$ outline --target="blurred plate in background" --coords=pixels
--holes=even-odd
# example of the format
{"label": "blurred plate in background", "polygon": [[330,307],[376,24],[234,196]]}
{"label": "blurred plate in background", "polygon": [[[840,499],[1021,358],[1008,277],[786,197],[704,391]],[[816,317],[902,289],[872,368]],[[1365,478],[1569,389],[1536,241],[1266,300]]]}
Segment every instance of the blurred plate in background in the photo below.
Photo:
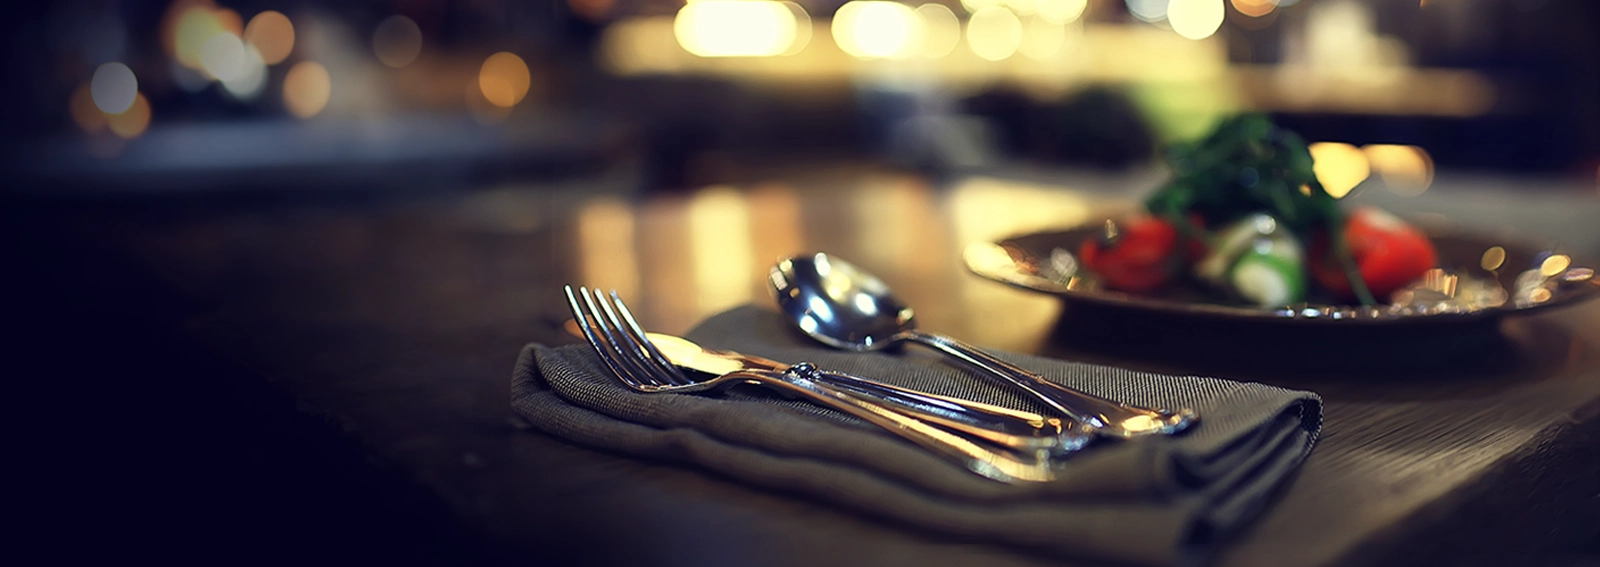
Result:
{"label": "blurred plate in background", "polygon": [[1426,227],[1438,253],[1440,269],[1412,286],[1395,293],[1389,304],[1371,307],[1306,303],[1270,309],[1224,303],[1198,285],[1180,283],[1154,295],[1135,295],[1103,288],[1092,274],[1077,268],[1076,253],[1082,243],[1100,233],[1101,221],[1070,229],[1025,234],[990,243],[974,243],[964,251],[964,262],[971,271],[986,278],[1021,288],[1059,296],[1070,305],[1091,304],[1108,312],[1151,313],[1221,321],[1324,326],[1432,324],[1490,320],[1509,314],[1521,314],[1573,304],[1600,295],[1600,279],[1594,278],[1594,262],[1573,260],[1568,254],[1517,241]]}

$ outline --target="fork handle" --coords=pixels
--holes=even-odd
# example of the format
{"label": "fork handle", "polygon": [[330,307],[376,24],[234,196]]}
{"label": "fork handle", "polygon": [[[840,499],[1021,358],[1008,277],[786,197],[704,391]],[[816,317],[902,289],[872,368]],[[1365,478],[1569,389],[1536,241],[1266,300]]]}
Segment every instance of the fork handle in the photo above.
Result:
{"label": "fork handle", "polygon": [[1181,432],[1198,420],[1198,414],[1188,409],[1173,411],[1141,407],[1122,403],[1049,381],[1032,372],[999,359],[977,348],[949,337],[917,331],[908,331],[896,337],[902,340],[911,340],[931,347],[1009,383],[1066,416],[1088,424],[1099,434],[1112,437],[1125,438],[1154,434],[1167,435]]}
{"label": "fork handle", "polygon": [[787,372],[741,370],[723,376],[750,380],[806,398],[824,406],[841,411],[883,428],[927,449],[959,463],[976,474],[1001,482],[1046,482],[1056,479],[1048,459],[1041,455],[1021,455],[989,449],[968,439],[883,406],[872,403],[827,385],[816,378],[817,370],[808,363],[792,366]]}
{"label": "fork handle", "polygon": [[870,402],[886,405],[901,413],[964,435],[1020,451],[1046,451],[1056,454],[1068,453],[1081,448],[1092,439],[1092,434],[1069,419],[1064,426],[1062,419],[955,398],[906,389],[838,372],[822,371],[809,376],[814,380]]}

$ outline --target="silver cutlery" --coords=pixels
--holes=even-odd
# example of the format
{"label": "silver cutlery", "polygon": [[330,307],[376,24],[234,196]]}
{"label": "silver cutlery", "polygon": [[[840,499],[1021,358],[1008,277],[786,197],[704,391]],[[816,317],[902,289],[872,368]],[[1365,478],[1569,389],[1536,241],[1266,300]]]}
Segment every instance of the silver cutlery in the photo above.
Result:
{"label": "silver cutlery", "polygon": [[834,388],[820,381],[818,368],[805,363],[790,366],[784,371],[742,369],[710,377],[690,376],[671,363],[638,325],[614,290],[609,299],[598,291],[580,287],[577,293],[568,285],[566,295],[574,317],[589,344],[618,379],[631,389],[645,393],[693,393],[719,390],[739,384],[756,384],[846,413],[883,428],[933,452],[959,463],[976,474],[1001,482],[1046,482],[1056,479],[1049,455],[1041,451],[1032,454],[992,449],[979,442]]}
{"label": "silver cutlery", "polygon": [[915,327],[912,309],[897,300],[884,282],[839,258],[820,253],[783,259],[771,270],[769,280],[781,310],[805,333],[818,341],[836,348],[857,351],[874,351],[905,342],[922,343],[1010,383],[1068,417],[1085,423],[1100,435],[1123,438],[1154,434],[1174,434],[1197,422],[1199,415],[1189,408],[1173,411],[1144,408],[1122,403],[1047,381],[1034,373],[1001,360],[981,350],[948,337],[919,331]]}
{"label": "silver cutlery", "polygon": [[[1094,438],[1092,432],[1080,423],[1007,408],[902,388],[841,373],[820,370],[812,377],[818,382],[875,403],[891,406],[899,412],[953,431],[1019,451],[1045,451],[1054,456],[1061,456],[1081,448]],[[756,356],[705,348],[684,338],[656,333],[645,333],[646,339],[674,366],[713,375],[749,370],[788,372],[792,366]],[[627,326],[634,326],[626,311],[619,308],[619,315]]]}

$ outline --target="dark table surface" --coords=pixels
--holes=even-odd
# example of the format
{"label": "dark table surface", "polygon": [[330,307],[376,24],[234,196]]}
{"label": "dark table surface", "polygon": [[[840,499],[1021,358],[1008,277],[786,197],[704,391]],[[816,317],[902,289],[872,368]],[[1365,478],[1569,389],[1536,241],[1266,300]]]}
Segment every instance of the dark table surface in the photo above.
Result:
{"label": "dark table surface", "polygon": [[[974,175],[941,182],[874,166],[829,164],[773,170],[743,182],[688,192],[637,194],[627,176],[499,187],[458,193],[277,200],[271,198],[29,199],[10,224],[34,292],[53,301],[21,308],[41,315],[36,355],[95,378],[94,391],[146,403],[90,402],[87,422],[64,428],[101,453],[53,446],[59,463],[121,473],[105,478],[98,523],[125,531],[169,511],[188,534],[123,539],[129,550],[195,549],[201,539],[246,556],[293,559],[308,549],[343,546],[349,559],[452,563],[549,561],[579,564],[1052,564],[1041,556],[907,530],[728,481],[703,471],[639,461],[570,444],[518,427],[508,408],[511,365],[525,342],[566,343],[563,283],[616,287],[652,329],[679,334],[710,314],[744,303],[768,304],[763,274],[774,259],[802,250],[827,250],[881,275],[916,308],[924,326],[985,346],[1164,371],[1194,372],[1313,390],[1326,397],[1325,434],[1309,460],[1255,525],[1226,548],[1222,565],[1587,564],[1600,554],[1600,301],[1503,323],[1373,335],[1300,335],[1165,321],[1147,333],[1100,333],[1106,322],[1047,298],[977,278],[961,268],[962,245],[1032,230],[1068,226],[1130,207],[1129,194],[1160,179],[1158,173]],[[1484,231],[1513,229],[1529,239],[1558,240],[1579,259],[1600,256],[1600,196],[1540,182],[1445,176],[1422,197],[1400,198],[1371,186],[1358,199]],[[43,523],[71,524],[84,507],[46,504]]]}

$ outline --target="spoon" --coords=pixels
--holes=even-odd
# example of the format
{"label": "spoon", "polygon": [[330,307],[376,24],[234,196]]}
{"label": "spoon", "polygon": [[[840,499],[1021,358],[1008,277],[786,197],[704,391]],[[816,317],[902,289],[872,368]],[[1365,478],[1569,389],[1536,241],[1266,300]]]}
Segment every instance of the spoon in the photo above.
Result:
{"label": "spoon", "polygon": [[787,258],[777,263],[768,276],[781,310],[806,334],[827,345],[845,350],[874,351],[907,341],[924,344],[1011,383],[1066,416],[1083,422],[1102,435],[1123,438],[1154,434],[1172,434],[1183,430],[1199,419],[1194,410],[1165,411],[1132,406],[1047,381],[1036,374],[1006,362],[952,338],[916,330],[912,309],[896,299],[883,281],[837,257],[818,253]]}

